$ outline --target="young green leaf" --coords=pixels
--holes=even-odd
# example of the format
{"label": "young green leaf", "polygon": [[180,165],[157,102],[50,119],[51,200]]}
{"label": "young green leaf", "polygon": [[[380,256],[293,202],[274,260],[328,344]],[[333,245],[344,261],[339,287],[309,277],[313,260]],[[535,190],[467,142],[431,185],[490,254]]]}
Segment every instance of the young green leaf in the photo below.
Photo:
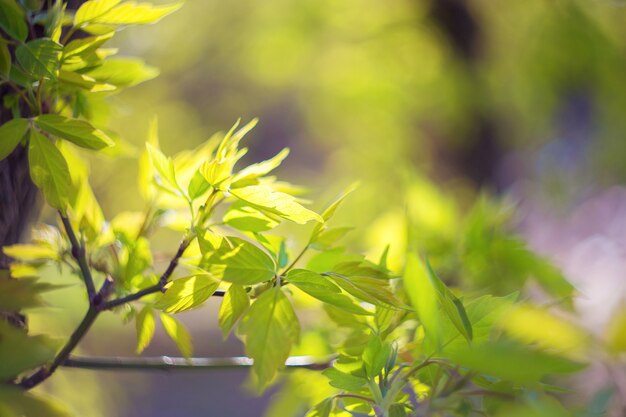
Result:
{"label": "young green leaf", "polygon": [[247,185],[251,185],[256,179],[269,173],[278,167],[289,154],[289,149],[285,148],[271,159],[251,165],[243,169],[234,176],[232,181],[231,188],[239,188]]}
{"label": "young green leaf", "polygon": [[220,307],[218,319],[219,323],[224,339],[226,339],[234,326],[244,312],[248,309],[250,301],[248,296],[243,286],[236,284],[232,284],[224,296],[223,300]]}
{"label": "young green leaf", "polygon": [[0,160],[4,159],[12,152],[22,139],[28,130],[28,120],[19,118],[21,119],[14,119],[7,122],[0,126],[0,148]]}
{"label": "young green leaf", "polygon": [[322,401],[314,406],[311,410],[310,409],[304,417],[329,417],[333,407],[333,398],[327,398]]}
{"label": "young green leaf", "polygon": [[328,368],[321,373],[326,376],[329,380],[329,384],[334,387],[340,389],[348,391],[355,391],[364,386],[368,381],[364,378],[345,373],[335,368]]}
{"label": "young green leaf", "polygon": [[290,302],[279,287],[274,287],[264,293],[255,301],[242,318],[237,332],[245,341],[246,354],[254,359],[253,368],[261,388],[266,387],[274,378],[278,370],[282,368],[291,350],[291,346],[299,339],[300,325]]}
{"label": "young green leaf", "polygon": [[177,279],[173,281],[162,296],[156,302],[154,307],[168,313],[176,313],[188,310],[199,306],[211,296],[219,286],[219,281],[217,281],[207,274],[197,274],[192,276]]}
{"label": "young green leaf", "polygon": [[245,240],[233,237],[229,237],[222,240],[218,248],[202,261],[201,267],[211,273],[215,278],[241,285],[251,285],[267,281],[273,278],[275,274],[276,266],[273,259],[255,245]]}
{"label": "young green leaf", "polygon": [[51,114],[39,115],[34,119],[36,126],[42,130],[55,136],[69,141],[83,148],[98,150],[107,147],[113,146],[114,142],[102,131],[94,127],[88,122],[83,120],[67,118],[63,116]]}
{"label": "young green leaf", "polygon": [[30,172],[33,182],[42,190],[45,197],[50,205],[60,210],[65,211],[71,190],[71,180],[67,164],[63,156],[56,146],[46,138],[35,130],[33,128],[30,132],[29,159]]}
{"label": "young green leaf", "polygon": [[231,190],[232,195],[245,202],[251,206],[263,211],[274,214],[287,220],[302,224],[312,220],[322,223],[323,219],[318,214],[304,207],[296,201],[295,197],[284,193],[273,191],[269,186],[252,186],[244,187],[239,189]]}
{"label": "young green leaf", "polygon": [[17,244],[9,246],[4,246],[2,249],[5,255],[24,261],[30,261],[53,260],[59,258],[59,253],[54,249],[48,246],[29,244]]}
{"label": "young green leaf", "polygon": [[92,53],[105,43],[107,41],[113,37],[113,33],[109,33],[101,36],[93,36],[70,41],[63,49],[62,61],[66,62],[69,59],[76,56],[83,56]]}
{"label": "young green leaf", "polygon": [[437,293],[439,301],[445,313],[460,333],[465,337],[468,342],[472,340],[472,326],[462,303],[433,271],[428,261],[426,261],[426,265],[429,278]]}
{"label": "young green leaf", "polygon": [[366,373],[369,378],[373,378],[380,374],[386,364],[391,353],[391,345],[382,341],[378,335],[372,334],[363,353],[363,363],[365,367]]}
{"label": "young green leaf", "polygon": [[140,59],[128,58],[116,58],[112,59],[108,59],[95,68],[86,72],[85,74],[101,83],[111,84],[117,87],[128,87],[136,85],[154,78],[159,74],[158,69],[147,65]]}
{"label": "young green leaf", "polygon": [[187,330],[181,322],[175,318],[165,313],[160,313],[160,317],[163,327],[170,338],[174,341],[182,355],[187,358],[191,357],[193,349],[191,336]]}
{"label": "young green leaf", "polygon": [[189,183],[188,188],[188,195],[191,200],[194,200],[198,198],[208,191],[210,187],[210,185],[202,175],[199,171],[196,171],[192,177]]}
{"label": "young green leaf", "polygon": [[414,253],[410,252],[407,255],[406,265],[403,278],[405,290],[413,307],[414,307],[427,335],[438,348],[441,343],[441,319],[437,303],[438,296],[426,268],[419,258]]}
{"label": "young green leaf", "polygon": [[136,351],[139,355],[150,343],[155,333],[155,316],[152,307],[146,305],[139,313],[136,318],[136,323],[137,342]]}
{"label": "young green leaf", "polygon": [[26,40],[28,33],[28,28],[23,10],[19,7],[16,1],[12,0],[0,0],[0,28],[1,28],[14,39],[22,42]]}
{"label": "young green leaf", "polygon": [[182,7],[182,2],[177,2],[167,5],[160,5],[158,6],[147,3],[137,3],[133,1],[129,1],[118,5],[119,1],[115,0],[93,0],[87,2],[77,11],[74,22],[76,26],[81,26],[87,24],[112,25],[148,24],[155,23],[167,15],[172,13]]}
{"label": "young green leaf", "polygon": [[44,336],[29,336],[23,331],[11,325],[6,321],[0,319],[0,357],[5,358],[11,358],[11,360],[4,360],[0,361],[0,379],[7,381],[12,379],[20,373],[44,364],[50,361],[56,355],[56,346]]}
{"label": "young green leaf", "polygon": [[240,231],[259,232],[270,230],[277,226],[280,223],[271,218],[252,207],[247,206],[241,202],[234,202],[226,213],[223,218],[224,223]]}
{"label": "young green leaf", "polygon": [[157,182],[169,189],[175,193],[181,195],[182,192],[177,182],[174,165],[171,159],[167,157],[156,147],[149,143],[146,143],[146,147],[153,167],[158,175],[157,177]]}
{"label": "young green leaf", "polygon": [[36,395],[17,386],[3,383],[0,387],[0,412],[3,417],[32,416],[59,417],[72,417],[74,414],[68,409],[59,403],[56,399],[41,395]]}
{"label": "young green leaf", "polygon": [[28,74],[36,78],[47,78],[55,80],[57,76],[57,71],[60,64],[60,56],[63,46],[49,39],[45,38],[40,38],[21,45],[16,49],[15,53],[17,61],[26,72]]}
{"label": "young green leaf", "polygon": [[341,292],[341,289],[327,278],[315,272],[301,269],[292,269],[286,276],[287,281],[306,293],[319,300],[354,314],[363,315],[371,315],[369,312],[357,304],[349,297]]}

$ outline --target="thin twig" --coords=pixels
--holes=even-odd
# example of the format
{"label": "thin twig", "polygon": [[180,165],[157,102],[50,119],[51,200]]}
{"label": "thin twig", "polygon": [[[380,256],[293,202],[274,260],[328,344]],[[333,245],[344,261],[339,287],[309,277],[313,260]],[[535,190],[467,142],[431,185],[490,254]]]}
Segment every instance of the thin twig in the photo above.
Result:
{"label": "thin twig", "polygon": [[81,271],[86,288],[90,305],[93,303],[96,292],[92,276],[88,264],[84,245],[79,243],[71,224],[70,220],[63,214],[59,212],[63,224],[71,244],[71,253],[75,260],[77,261]]}
{"label": "thin twig", "polygon": [[[157,357],[97,357],[69,356],[61,365],[65,367],[101,370],[160,370],[164,371],[177,370],[211,370],[244,368],[253,366],[253,359],[246,357],[187,358],[163,356]],[[301,368],[315,370],[325,369],[331,366],[334,357],[321,360],[311,356],[295,356],[287,359],[285,366],[289,368]]]}

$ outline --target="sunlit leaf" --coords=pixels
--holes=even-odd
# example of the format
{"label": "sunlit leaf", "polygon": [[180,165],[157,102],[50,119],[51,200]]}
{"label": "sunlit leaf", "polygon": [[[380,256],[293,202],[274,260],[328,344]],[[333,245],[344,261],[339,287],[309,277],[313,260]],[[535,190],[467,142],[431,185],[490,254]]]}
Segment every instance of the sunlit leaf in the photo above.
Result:
{"label": "sunlit leaf", "polygon": [[249,298],[243,286],[236,284],[232,284],[224,296],[223,300],[220,307],[218,319],[219,323],[224,339],[226,339],[236,323],[249,306]]}
{"label": "sunlit leaf", "polygon": [[341,289],[327,278],[315,272],[301,269],[293,269],[287,274],[286,278],[288,282],[294,285],[301,290],[319,300],[354,314],[363,315],[369,315],[370,313],[357,304],[349,297],[341,292]]}
{"label": "sunlit leaf", "polygon": [[174,280],[168,287],[165,293],[156,302],[155,307],[169,313],[176,313],[191,309],[200,305],[210,297],[219,286],[219,281],[217,281],[207,274],[197,274],[192,276]]}
{"label": "sunlit leaf", "polygon": [[334,387],[340,389],[350,391],[355,391],[364,386],[368,381],[364,378],[345,373],[335,368],[328,368],[322,372],[329,380],[329,384]]}
{"label": "sunlit leaf", "polygon": [[226,213],[223,218],[224,223],[232,227],[241,231],[260,232],[270,230],[277,226],[279,223],[266,215],[253,208],[237,202],[232,205]]}
{"label": "sunlit leaf", "polygon": [[249,285],[267,281],[274,277],[276,267],[273,259],[255,245],[245,240],[238,238],[230,237],[227,239],[223,239],[218,249],[202,260],[201,267],[211,273],[215,278],[241,285]]}
{"label": "sunlit leaf", "polygon": [[44,77],[42,78],[56,79],[57,75],[57,70],[60,64],[60,56],[62,49],[62,45],[47,38],[40,38],[21,45],[15,51],[16,58],[19,63],[26,72],[37,78]]}
{"label": "sunlit leaf", "polygon": [[191,336],[187,330],[181,322],[175,318],[165,313],[160,313],[160,317],[163,327],[170,338],[174,341],[182,355],[187,358],[191,357],[193,349]]}
{"label": "sunlit leaf", "polygon": [[90,22],[102,16],[122,1],[123,0],[90,0],[82,4],[75,13],[74,20],[74,25],[79,27],[86,23]]}
{"label": "sunlit leaf", "polygon": [[19,387],[3,384],[0,388],[0,414],[4,417],[20,417],[24,416],[33,417],[70,417],[74,415],[71,411],[59,403],[56,399],[46,396],[41,393],[34,394]]}
{"label": "sunlit leaf", "polygon": [[30,131],[29,161],[31,178],[36,185],[41,189],[49,204],[54,207],[61,210],[65,210],[69,198],[71,187],[71,180],[67,164],[63,156],[54,144],[34,129]]}
{"label": "sunlit leaf", "polygon": [[232,181],[231,188],[239,188],[246,185],[251,185],[250,182],[259,177],[266,175],[278,167],[289,154],[289,149],[285,148],[275,156],[268,160],[248,166],[235,174]]}
{"label": "sunlit leaf", "polygon": [[258,379],[259,385],[262,388],[268,385],[274,378],[278,370],[284,367],[285,362],[289,355],[292,345],[298,341],[300,329],[299,322],[289,301],[280,288],[275,287],[262,294],[252,305],[242,318],[237,333],[244,339],[246,354],[254,359],[253,369]]}
{"label": "sunlit leaf", "polygon": [[142,60],[131,58],[112,58],[105,61],[99,66],[94,69],[87,72],[85,74],[101,83],[113,85],[117,87],[130,87],[154,78],[159,74],[158,70],[145,64]]}
{"label": "sunlit leaf", "polygon": [[81,147],[91,149],[97,150],[114,145],[114,142],[102,131],[94,127],[88,122],[83,120],[67,118],[59,115],[48,114],[35,117],[35,125],[46,132],[58,137],[69,141]]}
{"label": "sunlit leaf", "polygon": [[158,148],[149,143],[146,143],[146,148],[148,152],[151,163],[157,174],[157,182],[170,188],[172,191],[180,193],[180,187],[177,181],[173,162],[172,162],[171,158],[166,157]]}
{"label": "sunlit leaf", "polygon": [[305,417],[329,417],[333,407],[333,400],[330,398],[328,398],[315,405],[312,409],[308,411]]}
{"label": "sunlit leaf", "polygon": [[425,329],[426,333],[437,347],[441,342],[441,319],[437,303],[438,295],[430,278],[426,267],[415,254],[409,252],[407,255],[406,265],[403,277],[405,290],[413,307],[415,308],[419,319]]}
{"label": "sunlit leaf", "polygon": [[6,158],[15,148],[20,142],[25,135],[28,128],[28,120],[19,118],[20,119],[13,119],[5,123],[0,126],[0,138],[3,138],[0,142],[0,160]]}
{"label": "sunlit leaf", "polygon": [[366,372],[369,378],[373,378],[379,375],[385,366],[391,353],[391,347],[389,344],[382,341],[379,336],[374,334],[370,338],[362,356]]}
{"label": "sunlit leaf", "polygon": [[150,306],[145,306],[137,315],[135,323],[136,325],[137,341],[136,352],[141,353],[150,343],[153,338],[155,331],[155,316],[153,310]]}
{"label": "sunlit leaf", "polygon": [[138,3],[130,1],[119,4],[119,1],[103,0],[94,0],[86,2],[77,12],[75,19],[75,25],[80,26],[86,23],[94,24],[117,25],[146,24],[156,23],[162,18],[171,13],[177,10],[182,6],[182,2],[178,2],[167,5],[155,5],[148,3]]}
{"label": "sunlit leaf", "polygon": [[322,218],[316,213],[300,205],[293,196],[279,192],[273,191],[269,186],[249,186],[231,191],[231,194],[239,199],[260,210],[277,215],[285,219],[302,224],[312,220],[322,222]]}
{"label": "sunlit leaf", "polygon": [[9,246],[5,246],[1,249],[5,254],[13,258],[25,261],[52,260],[57,259],[59,256],[58,251],[48,246],[29,244],[17,244]]}

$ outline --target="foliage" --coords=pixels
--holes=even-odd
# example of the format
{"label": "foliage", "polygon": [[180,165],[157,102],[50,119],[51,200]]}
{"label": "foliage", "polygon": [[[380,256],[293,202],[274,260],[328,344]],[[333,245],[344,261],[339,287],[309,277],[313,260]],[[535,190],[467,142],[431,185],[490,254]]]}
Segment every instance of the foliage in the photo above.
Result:
{"label": "foliage", "polygon": [[[156,120],[139,162],[139,188],[147,208],[143,213],[120,213],[107,221],[90,186],[83,150],[105,153],[124,146],[117,135],[97,123],[98,100],[155,77],[158,71],[136,59],[113,57],[115,50],[104,47],[118,31],[130,25],[153,23],[180,7],[180,3],[161,6],[117,0],[89,0],[72,15],[61,0],[44,9],[40,3],[0,0],[0,27],[6,35],[0,44],[0,78],[14,91],[3,99],[14,118],[0,127],[0,157],[5,158],[19,146],[28,149],[30,175],[50,206],[58,210],[60,226],[38,225],[33,242],[2,248],[13,259],[8,278],[0,280],[0,311],[10,313],[40,304],[46,292],[56,288],[37,281],[46,267],[68,268],[84,282],[89,308],[80,324],[62,347],[42,334],[35,336],[2,321],[0,325],[0,358],[0,375],[7,383],[0,386],[0,412],[10,416],[67,415],[60,405],[27,391],[52,376],[58,366],[71,366],[74,349],[99,315],[110,310],[136,325],[138,354],[151,343],[158,321],[192,367],[193,338],[175,314],[202,306],[211,296],[223,296],[218,319],[224,337],[234,331],[253,361],[251,379],[260,392],[276,382],[296,349],[307,355],[306,344],[299,343],[310,334],[322,339],[329,357],[319,357],[288,377],[284,390],[316,380],[310,390],[299,394],[300,406],[312,407],[307,416],[375,415],[389,417],[428,415],[567,415],[565,409],[551,394],[559,391],[552,377],[579,371],[587,361],[587,334],[544,307],[533,306],[516,293],[491,295],[461,290],[450,269],[440,276],[419,250],[415,211],[406,214],[407,233],[396,269],[387,264],[388,249],[377,260],[344,251],[339,240],[351,229],[332,225],[334,215],[352,189],[346,191],[319,213],[309,208],[296,187],[272,175],[290,151],[285,149],[270,159],[239,168],[238,163],[248,150],[241,143],[257,121],[216,134],[196,149],[167,156],[160,148]],[[571,298],[574,289],[551,265],[525,248],[524,244],[493,219],[490,203],[480,200],[466,221],[463,239],[456,249],[432,250],[435,258],[461,259],[472,275],[490,274],[489,260],[498,255],[517,288],[532,274],[547,293],[559,301]],[[165,227],[182,233],[178,249],[162,272],[151,247],[151,235]],[[333,337],[297,316],[306,305],[324,309]],[[305,228],[309,237],[299,250],[292,250],[279,226],[286,222]],[[614,351],[623,351],[623,320],[616,322],[610,345]]]}

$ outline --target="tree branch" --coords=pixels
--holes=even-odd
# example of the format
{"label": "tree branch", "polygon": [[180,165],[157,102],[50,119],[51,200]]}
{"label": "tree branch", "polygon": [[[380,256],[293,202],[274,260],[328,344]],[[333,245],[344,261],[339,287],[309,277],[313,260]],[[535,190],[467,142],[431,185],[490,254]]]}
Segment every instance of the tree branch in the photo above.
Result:
{"label": "tree branch", "polygon": [[[210,370],[247,368],[253,366],[253,359],[245,357],[188,358],[163,356],[159,357],[93,357],[69,356],[61,365],[65,367],[101,370],[160,370],[164,371],[177,370]],[[289,368],[301,368],[315,370],[320,370],[330,367],[335,356],[320,360],[310,356],[295,356],[287,359],[285,366]]]}
{"label": "tree branch", "polygon": [[65,215],[60,212],[59,214],[71,244],[71,253],[75,260],[77,261],[81,271],[86,288],[90,305],[93,304],[94,298],[96,295],[95,285],[87,261],[85,248],[83,244],[79,243],[70,221]]}

